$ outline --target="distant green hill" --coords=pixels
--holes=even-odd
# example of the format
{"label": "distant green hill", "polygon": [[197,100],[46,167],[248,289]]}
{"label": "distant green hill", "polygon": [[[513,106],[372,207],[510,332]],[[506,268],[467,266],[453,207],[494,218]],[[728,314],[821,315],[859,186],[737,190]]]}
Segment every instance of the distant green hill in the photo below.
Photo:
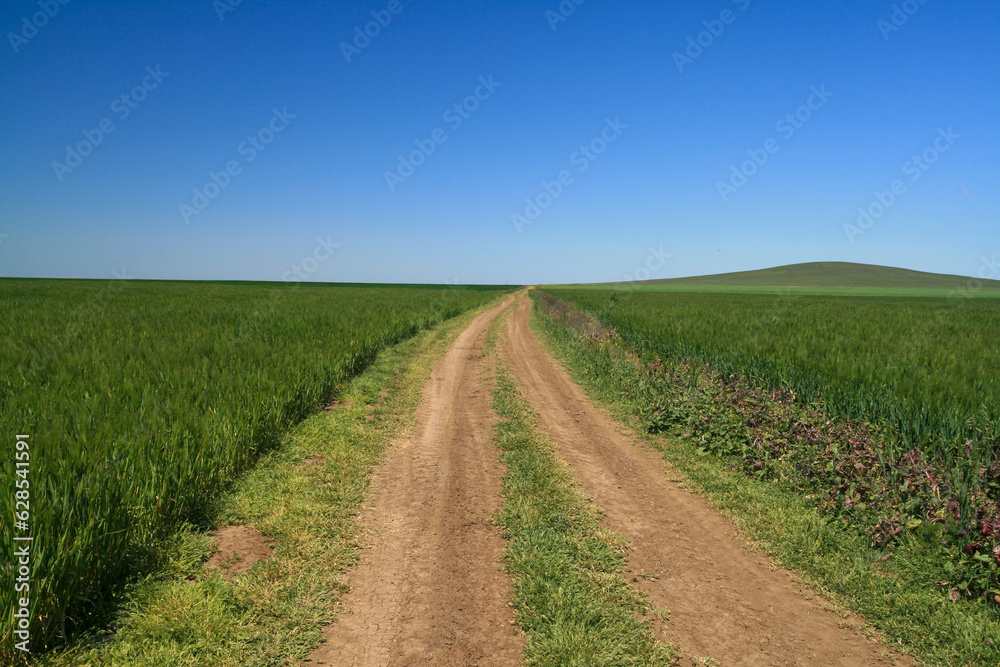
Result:
{"label": "distant green hill", "polygon": [[[787,287],[885,288],[954,289],[967,286],[970,278],[966,276],[939,274],[882,266],[841,262],[815,262],[782,266],[761,270],[737,272],[703,276],[642,281],[642,285],[667,287],[676,286]],[[991,290],[1000,289],[1000,280],[983,280],[981,288]]]}

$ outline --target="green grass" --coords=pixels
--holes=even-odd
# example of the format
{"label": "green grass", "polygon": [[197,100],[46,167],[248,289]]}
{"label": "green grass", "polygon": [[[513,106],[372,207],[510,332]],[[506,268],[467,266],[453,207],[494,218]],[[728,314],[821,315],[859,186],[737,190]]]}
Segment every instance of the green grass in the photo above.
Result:
{"label": "green grass", "polygon": [[600,527],[598,511],[574,488],[574,479],[567,466],[556,457],[553,446],[539,432],[535,415],[519,393],[506,368],[498,367],[493,407],[502,420],[496,425],[495,437],[508,470],[503,480],[505,503],[496,520],[511,542],[504,554],[507,570],[515,579],[513,600],[517,621],[528,638],[525,656],[525,665],[649,666],[670,664],[672,649],[657,642],[647,622],[637,620],[637,616],[648,612],[643,594],[627,584],[621,573],[628,544],[623,537]]}
{"label": "green grass", "polygon": [[872,544],[891,548],[904,534],[915,533],[941,550],[933,559],[954,595],[975,598],[995,612],[1000,604],[1000,375],[1000,353],[994,334],[1000,327],[1000,302],[990,299],[881,298],[675,293],[602,293],[591,290],[546,289],[591,313],[643,361],[646,375],[641,386],[649,429],[691,434],[702,439],[704,448],[726,456],[748,473],[795,482],[802,493],[871,533]]}
{"label": "green grass", "polygon": [[618,291],[620,295],[634,292],[651,293],[743,294],[770,295],[774,297],[801,296],[881,297],[930,297],[943,300],[957,297],[965,299],[1000,299],[1000,289],[969,289],[964,282],[949,288],[887,287],[791,286],[784,287],[748,285],[653,284],[649,283],[628,282],[620,283],[581,285],[557,285],[545,286],[557,289],[566,288],[583,291],[588,290],[600,292],[606,295]]}
{"label": "green grass", "polygon": [[957,299],[1000,298],[1000,280],[983,280],[962,276],[929,273],[889,267],[841,262],[817,262],[776,267],[768,269],[703,276],[615,283],[572,285],[555,285],[551,287],[604,291],[613,290],[620,293],[649,292],[681,293],[766,294],[778,296],[806,296],[929,297]]}
{"label": "green grass", "polygon": [[712,364],[721,374],[741,374],[762,385],[791,387],[803,403],[822,402],[834,415],[889,426],[907,446],[919,446],[947,460],[969,439],[979,442],[984,456],[1000,442],[1000,378],[995,371],[1000,363],[994,332],[1000,329],[1000,307],[994,300],[950,300],[927,298],[881,298],[753,295],[637,292],[622,296],[596,290],[546,289],[554,295],[573,302],[614,329],[640,353],[657,355],[665,359],[690,359]]}
{"label": "green grass", "polygon": [[368,488],[369,476],[391,439],[402,437],[413,422],[413,413],[434,363],[476,313],[469,312],[381,352],[367,369],[346,383],[338,398],[344,403],[333,411],[314,414],[285,435],[281,446],[269,452],[206,510],[214,525],[248,524],[274,540],[274,555],[232,581],[204,570],[210,539],[202,532],[191,528],[177,532],[158,549],[158,565],[144,578],[131,584],[110,631],[90,634],[64,649],[51,652],[37,663],[37,667],[103,666],[142,667],[259,667],[291,663],[304,658],[321,640],[321,628],[334,620],[333,605],[345,589],[340,575],[358,559],[356,516]]}
{"label": "green grass", "polygon": [[[30,435],[34,446],[29,477],[33,544],[30,599],[32,650],[39,653],[103,619],[126,579],[145,570],[158,541],[184,523],[204,524],[208,503],[262,453],[274,448],[287,430],[329,400],[350,375],[365,367],[379,350],[494,297],[495,289],[170,282],[18,280],[0,280],[0,307],[7,315],[0,324],[0,432]],[[0,590],[0,662],[10,660],[14,587]],[[13,553],[13,531],[3,530],[0,541],[5,553]],[[14,478],[6,475],[0,488],[6,498],[13,498]],[[12,559],[0,563],[0,578],[12,580]]]}
{"label": "green grass", "polygon": [[823,511],[791,485],[745,475],[736,469],[731,458],[715,455],[698,440],[657,436],[647,433],[647,397],[641,389],[649,383],[644,367],[622,342],[597,343],[546,317],[535,318],[533,325],[591,397],[661,450],[667,461],[681,471],[693,489],[707,496],[765,551],[780,563],[798,572],[808,584],[860,614],[893,643],[913,652],[923,664],[964,666],[1000,664],[1000,624],[994,616],[983,612],[982,603],[949,601],[946,588],[935,586],[933,581],[944,577],[939,550],[915,533],[905,535],[884,562],[885,551],[871,547],[871,537],[835,514]]}
{"label": "green grass", "polygon": [[[843,262],[814,262],[781,266],[760,270],[691,277],[642,281],[643,285],[652,287],[691,286],[785,287],[918,289],[955,290],[969,283],[969,277],[924,272],[891,267]],[[1000,290],[1000,280],[986,280],[981,282],[984,289]]]}

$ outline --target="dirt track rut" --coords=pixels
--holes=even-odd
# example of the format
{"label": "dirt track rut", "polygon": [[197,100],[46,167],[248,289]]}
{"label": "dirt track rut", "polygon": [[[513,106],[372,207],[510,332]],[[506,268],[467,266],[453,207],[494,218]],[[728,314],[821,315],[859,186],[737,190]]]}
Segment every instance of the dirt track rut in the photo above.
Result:
{"label": "dirt track rut", "polygon": [[342,599],[343,614],[324,633],[327,642],[310,655],[311,664],[372,666],[401,665],[507,666],[520,664],[523,642],[513,625],[509,580],[503,572],[500,556],[504,543],[489,519],[501,503],[500,467],[492,436],[491,396],[483,380],[483,345],[487,330],[510,300],[476,318],[436,364],[416,411],[417,423],[409,439],[393,446],[371,482],[372,506],[361,517],[372,545],[362,552],[360,563],[348,577],[354,588]]}
{"label": "dirt track rut", "polygon": [[861,635],[837,615],[822,608],[810,592],[795,586],[789,572],[771,566],[764,557],[748,553],[735,538],[735,526],[705,501],[669,481],[660,455],[619,432],[614,423],[594,405],[542,347],[528,326],[529,300],[522,297],[508,323],[506,351],[521,387],[539,415],[540,424],[579,479],[585,492],[606,512],[606,525],[630,538],[629,568],[637,574],[653,575],[653,581],[637,577],[636,585],[647,592],[653,605],[672,610],[666,629],[667,639],[679,644],[684,664],[707,655],[725,665],[796,665],[839,666],[911,664],[900,657],[885,663],[877,657],[885,647]]}
{"label": "dirt track rut", "polygon": [[[325,630],[326,641],[306,664],[381,666],[411,665],[512,666],[521,664],[524,641],[513,625],[509,581],[501,570],[502,539],[489,520],[501,503],[500,464],[491,437],[494,422],[483,354],[485,335],[496,318],[512,301],[508,300],[475,319],[440,359],[422,393],[413,435],[392,447],[371,482],[372,505],[361,517],[371,543],[348,578],[354,587],[343,599],[338,622]],[[732,524],[706,501],[669,481],[661,456],[621,433],[605,414],[597,409],[537,340],[528,325],[529,298],[518,296],[501,350],[511,363],[517,380],[539,417],[540,425],[581,482],[584,491],[606,512],[606,525],[631,539],[628,568],[637,575],[634,584],[646,592],[654,606],[672,610],[663,638],[679,645],[683,664],[707,656],[726,665],[813,665],[818,666],[911,665],[908,659],[886,654],[883,646],[859,633],[855,618],[843,619],[823,607],[817,597],[763,557],[745,551]]]}

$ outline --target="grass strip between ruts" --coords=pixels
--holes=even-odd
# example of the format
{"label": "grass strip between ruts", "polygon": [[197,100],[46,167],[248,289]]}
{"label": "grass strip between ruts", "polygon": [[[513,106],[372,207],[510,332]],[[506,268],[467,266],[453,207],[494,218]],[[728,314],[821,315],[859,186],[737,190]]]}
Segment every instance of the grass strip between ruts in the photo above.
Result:
{"label": "grass strip between ruts", "polygon": [[639,382],[639,370],[619,350],[599,349],[574,332],[532,309],[531,325],[590,398],[633,429],[636,435],[661,451],[666,461],[684,477],[690,488],[710,499],[726,515],[760,548],[780,564],[795,571],[806,584],[834,601],[858,613],[899,648],[910,651],[924,665],[972,666],[1000,665],[1000,623],[968,605],[954,603],[925,583],[936,570],[925,547],[911,540],[898,546],[892,559],[883,563],[881,552],[871,548],[867,537],[825,516],[804,498],[778,484],[748,478],[731,469],[729,462],[709,453],[700,453],[695,445],[682,439],[646,434],[639,417],[643,406],[632,392]]}
{"label": "grass strip between ruts", "polygon": [[[649,611],[644,594],[629,585],[622,574],[628,544],[624,537],[600,527],[599,512],[577,489],[569,467],[557,457],[553,446],[538,429],[537,417],[519,391],[507,367],[498,361],[493,407],[501,419],[495,428],[495,438],[507,471],[503,479],[505,504],[495,519],[510,542],[504,554],[505,566],[514,579],[513,603],[517,621],[528,638],[525,665],[583,665],[646,666],[671,664],[673,650],[656,639],[648,622],[636,617]],[[491,334],[492,345],[509,312],[499,318]]]}

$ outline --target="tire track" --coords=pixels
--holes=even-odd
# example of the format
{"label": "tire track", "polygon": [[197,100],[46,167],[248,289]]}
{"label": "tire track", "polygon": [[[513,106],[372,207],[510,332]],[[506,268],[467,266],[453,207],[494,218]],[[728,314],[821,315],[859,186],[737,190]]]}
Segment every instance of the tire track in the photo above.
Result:
{"label": "tire track", "polygon": [[323,632],[327,643],[319,647],[305,664],[374,666],[401,665],[507,666],[521,664],[523,641],[514,624],[510,600],[510,582],[502,570],[501,553],[505,544],[490,519],[501,504],[501,468],[491,434],[495,419],[490,407],[491,393],[484,381],[483,345],[490,326],[512,299],[508,299],[475,319],[436,364],[416,412],[417,423],[410,437],[391,448],[371,483],[372,506],[361,517],[371,544],[362,551],[359,564],[347,577],[353,588],[343,597],[338,621]]}
{"label": "tire track", "polygon": [[856,618],[850,624],[819,604],[815,594],[796,585],[790,573],[773,565],[765,557],[749,554],[735,538],[736,528],[705,500],[668,482],[661,456],[620,433],[613,422],[593,404],[540,344],[527,324],[531,300],[521,296],[509,321],[505,351],[512,363],[517,380],[539,416],[540,424],[581,482],[584,490],[606,513],[606,526],[625,535],[632,541],[628,561],[631,571],[653,576],[650,580],[636,578],[635,585],[647,593],[653,606],[669,608],[672,613],[666,627],[666,639],[679,644],[684,662],[707,655],[725,665],[799,665],[848,666],[884,664],[910,665],[908,658],[896,656],[882,660],[886,647],[858,633]]}

